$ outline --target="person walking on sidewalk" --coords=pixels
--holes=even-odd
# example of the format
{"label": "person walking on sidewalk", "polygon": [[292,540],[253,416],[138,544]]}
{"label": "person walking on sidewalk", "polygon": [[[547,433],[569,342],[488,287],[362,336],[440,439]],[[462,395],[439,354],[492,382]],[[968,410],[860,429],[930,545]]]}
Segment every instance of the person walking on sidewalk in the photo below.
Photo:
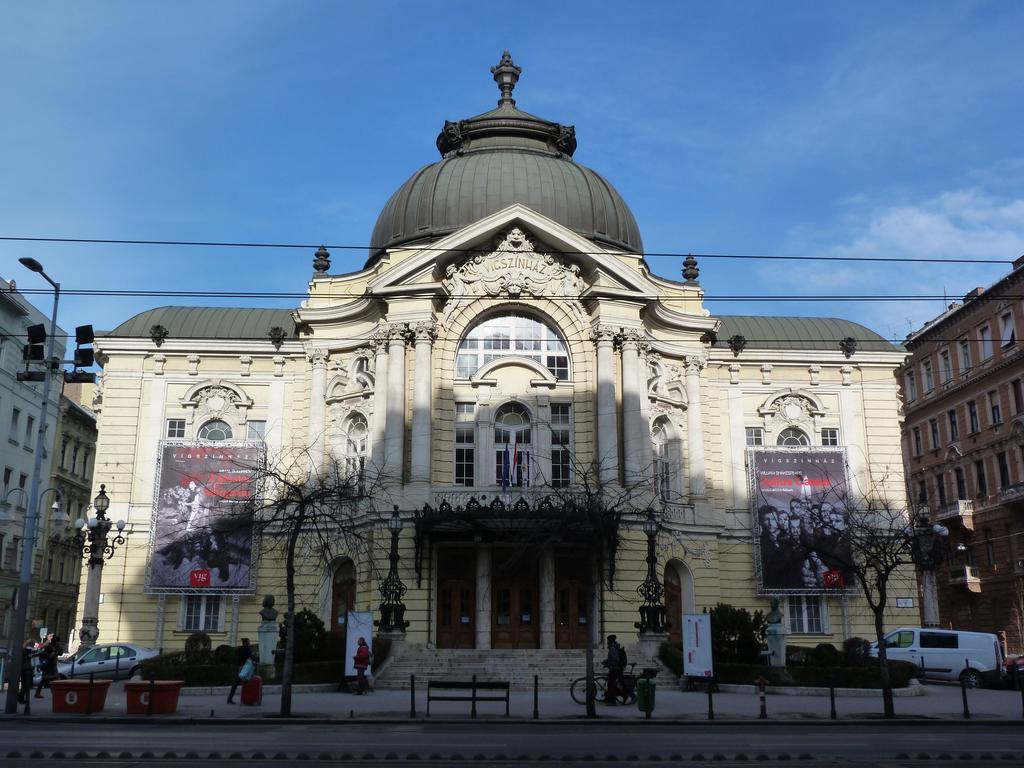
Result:
{"label": "person walking on sidewalk", "polygon": [[54,634],[49,634],[42,649],[39,653],[41,678],[35,694],[35,698],[42,698],[42,689],[49,686],[50,682],[58,678],[58,658],[62,651],[62,647],[59,637]]}
{"label": "person walking on sidewalk", "polygon": [[19,703],[27,703],[28,698],[31,693],[34,668],[33,662],[36,658],[37,652],[35,643],[31,637],[26,639],[22,651],[19,694],[18,699]]}
{"label": "person walking on sidewalk", "polygon": [[625,653],[621,646],[617,642],[617,635],[608,635],[607,640],[607,656],[604,664],[607,668],[607,684],[605,692],[605,703],[609,705],[617,704],[616,698],[622,688]]}
{"label": "person walking on sidewalk", "polygon": [[367,670],[370,665],[371,657],[370,649],[367,645],[365,638],[361,637],[358,640],[357,650],[354,658],[354,665],[357,676],[357,695],[362,695],[366,693],[368,689],[368,683],[366,675]]}
{"label": "person walking on sidewalk", "polygon": [[[236,665],[237,667],[236,676],[229,692],[227,699],[227,704],[233,704],[233,697],[239,685],[244,685],[252,675],[252,672],[245,673],[246,667],[252,668],[252,649],[248,638],[242,638],[241,645],[236,650]],[[243,673],[248,675],[243,678]]]}

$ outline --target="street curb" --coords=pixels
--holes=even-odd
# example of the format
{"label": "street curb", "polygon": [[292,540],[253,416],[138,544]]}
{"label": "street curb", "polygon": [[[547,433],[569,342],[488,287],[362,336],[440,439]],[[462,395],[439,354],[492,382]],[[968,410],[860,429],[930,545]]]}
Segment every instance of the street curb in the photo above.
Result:
{"label": "street curb", "polygon": [[[774,686],[768,684],[765,689],[767,695],[803,696],[814,697],[826,697],[830,695],[830,688],[824,687]],[[836,687],[835,692],[837,698],[881,698],[883,693],[882,689],[864,688],[840,688]],[[893,688],[893,697],[898,698],[925,696],[925,687],[919,684],[911,684],[904,688]],[[724,693],[735,693],[752,694],[757,693],[758,689],[756,685],[736,684],[718,684],[718,689]]]}
{"label": "street curb", "polygon": [[59,723],[63,724],[90,723],[137,725],[194,726],[336,725],[341,726],[382,725],[497,725],[509,727],[535,726],[550,727],[571,725],[575,727],[605,727],[617,725],[632,727],[688,727],[743,726],[770,727],[844,727],[857,726],[908,727],[946,727],[950,725],[977,726],[999,726],[1021,728],[1021,719],[974,719],[966,720],[946,718],[912,717],[887,719],[883,718],[805,719],[795,718],[762,720],[757,718],[685,719],[635,719],[570,717],[557,719],[497,718],[480,718],[476,719],[444,717],[391,718],[375,717],[348,718],[344,717],[333,718],[316,716],[223,718],[167,717],[53,716],[38,717],[0,714],[0,723],[13,722],[25,725]]}

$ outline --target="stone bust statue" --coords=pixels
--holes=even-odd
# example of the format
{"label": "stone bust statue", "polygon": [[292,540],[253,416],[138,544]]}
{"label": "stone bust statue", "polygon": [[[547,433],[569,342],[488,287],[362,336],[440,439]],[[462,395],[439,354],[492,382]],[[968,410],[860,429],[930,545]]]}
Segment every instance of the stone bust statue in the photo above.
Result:
{"label": "stone bust statue", "polygon": [[770,612],[767,614],[766,619],[767,624],[772,625],[780,625],[783,621],[783,615],[780,609],[780,601],[778,597],[773,597],[770,602],[771,608]]}
{"label": "stone bust statue", "polygon": [[260,615],[264,621],[271,622],[275,622],[279,613],[274,607],[275,599],[273,595],[266,595],[263,600],[263,606],[260,611]]}

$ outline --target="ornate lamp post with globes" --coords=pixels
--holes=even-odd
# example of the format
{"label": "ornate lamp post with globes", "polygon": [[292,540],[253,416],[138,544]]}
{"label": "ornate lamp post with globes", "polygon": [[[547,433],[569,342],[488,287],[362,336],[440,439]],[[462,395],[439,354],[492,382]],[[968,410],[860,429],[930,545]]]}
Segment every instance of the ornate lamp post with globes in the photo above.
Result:
{"label": "ornate lamp post with globes", "polygon": [[401,601],[408,589],[398,575],[398,565],[400,558],[398,551],[398,541],[403,525],[397,504],[387,524],[391,534],[391,542],[389,558],[390,566],[388,574],[380,586],[381,602],[379,608],[381,617],[375,623],[381,633],[403,635],[409,623],[404,620],[405,606]]}
{"label": "ornate lamp post with globes", "polygon": [[[86,592],[83,608],[82,626],[79,632],[80,647],[86,648],[94,645],[99,635],[98,624],[99,602],[102,578],[102,569],[105,561],[113,556],[117,548],[127,542],[123,533],[126,524],[124,520],[118,520],[115,524],[105,516],[110,500],[105,491],[105,485],[101,485],[99,492],[93,501],[94,516],[87,520],[79,519],[75,524],[78,534],[79,547],[83,557],[88,556],[88,569]],[[116,528],[116,535],[112,538],[108,538],[112,528]]]}

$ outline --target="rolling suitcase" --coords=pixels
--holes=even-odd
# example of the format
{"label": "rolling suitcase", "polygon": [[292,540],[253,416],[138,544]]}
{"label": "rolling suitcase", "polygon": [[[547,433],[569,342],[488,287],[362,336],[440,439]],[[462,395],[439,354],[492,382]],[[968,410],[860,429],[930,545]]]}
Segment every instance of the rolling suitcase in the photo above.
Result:
{"label": "rolling suitcase", "polygon": [[262,678],[255,674],[248,682],[244,683],[241,689],[241,704],[251,706],[262,704]]}

